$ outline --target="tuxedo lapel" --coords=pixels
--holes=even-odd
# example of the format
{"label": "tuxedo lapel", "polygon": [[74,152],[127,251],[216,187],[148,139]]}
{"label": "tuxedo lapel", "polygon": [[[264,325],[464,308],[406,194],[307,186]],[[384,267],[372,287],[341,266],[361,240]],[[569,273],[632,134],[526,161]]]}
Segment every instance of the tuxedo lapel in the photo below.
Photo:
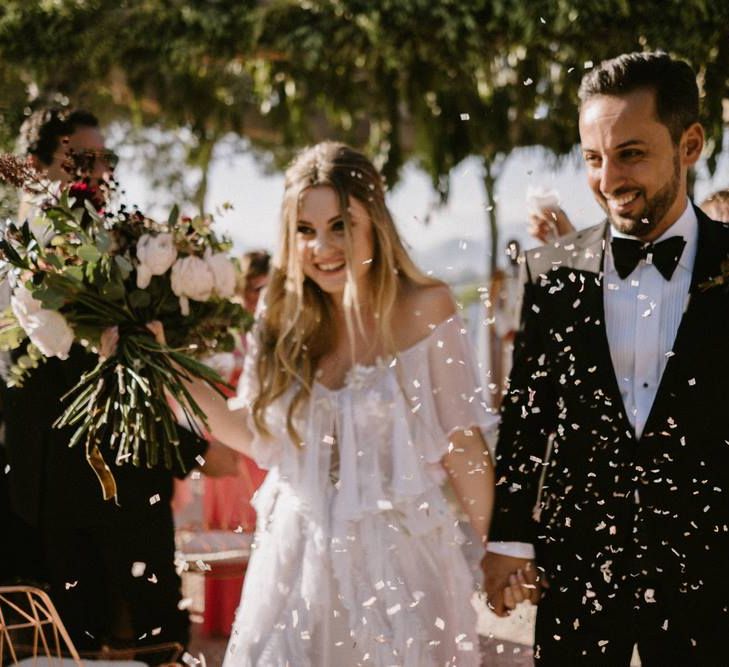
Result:
{"label": "tuxedo lapel", "polygon": [[583,358],[592,360],[591,366],[596,367],[606,406],[613,408],[613,413],[620,422],[622,432],[633,433],[633,429],[627,417],[614,368],[608,340],[605,322],[604,283],[604,271],[605,249],[608,237],[609,223],[605,222],[588,230],[584,237],[575,239],[575,245],[579,252],[572,264],[573,268],[579,271],[581,284],[577,295],[581,320],[579,325],[581,351]]}
{"label": "tuxedo lapel", "polygon": [[720,264],[727,256],[727,251],[722,240],[722,224],[708,218],[698,207],[696,211],[698,222],[698,242],[691,283],[689,300],[678,329],[672,351],[660,381],[659,387],[644,429],[644,435],[652,435],[657,425],[665,421],[670,397],[674,396],[685,380],[679,371],[685,359],[690,359],[695,351],[700,349],[701,342],[707,335],[707,324],[712,321],[712,314],[722,307],[722,288],[716,287],[706,290],[700,286],[720,273]]}

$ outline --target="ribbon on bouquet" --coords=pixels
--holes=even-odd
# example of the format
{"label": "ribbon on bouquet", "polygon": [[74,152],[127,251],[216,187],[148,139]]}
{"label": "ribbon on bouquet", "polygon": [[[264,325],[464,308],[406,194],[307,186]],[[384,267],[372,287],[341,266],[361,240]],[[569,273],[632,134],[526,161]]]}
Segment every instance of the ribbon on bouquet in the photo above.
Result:
{"label": "ribbon on bouquet", "polygon": [[118,504],[116,482],[111,470],[103,458],[99,449],[96,444],[91,445],[87,439],[86,448],[86,457],[87,461],[92,468],[102,488],[103,497],[105,501],[113,498],[116,504]]}

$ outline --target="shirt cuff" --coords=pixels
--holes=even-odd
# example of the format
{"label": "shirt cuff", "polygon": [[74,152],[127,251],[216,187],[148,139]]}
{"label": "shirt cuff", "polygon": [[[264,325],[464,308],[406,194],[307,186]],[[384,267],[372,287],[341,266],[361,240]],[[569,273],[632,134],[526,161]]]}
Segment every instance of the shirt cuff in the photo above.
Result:
{"label": "shirt cuff", "polygon": [[487,543],[487,552],[513,557],[533,560],[535,557],[535,551],[533,545],[529,543],[517,542],[491,541]]}

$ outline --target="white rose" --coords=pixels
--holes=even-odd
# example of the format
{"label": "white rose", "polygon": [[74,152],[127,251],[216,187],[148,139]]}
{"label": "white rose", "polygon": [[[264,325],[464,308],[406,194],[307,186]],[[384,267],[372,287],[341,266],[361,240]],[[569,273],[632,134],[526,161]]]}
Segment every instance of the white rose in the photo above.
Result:
{"label": "white rose", "polygon": [[56,311],[43,309],[41,302],[33,298],[29,290],[21,285],[15,290],[11,299],[11,307],[19,323],[28,336],[32,343],[36,345],[45,357],[57,357],[61,359],[67,359],[74,337],[73,331],[62,314]]}
{"label": "white rose", "polygon": [[143,289],[148,286],[153,275],[163,275],[173,264],[177,257],[177,250],[174,244],[172,233],[163,233],[155,236],[148,234],[142,235],[138,240],[136,253],[139,264],[137,268],[137,287]]}
{"label": "white rose", "polygon": [[229,257],[224,253],[211,254],[208,248],[205,255],[205,260],[212,271],[214,276],[214,290],[217,295],[224,298],[230,298],[235,294],[236,282],[236,273],[233,265]]}
{"label": "white rose", "polygon": [[178,260],[172,265],[171,280],[171,288],[174,294],[179,297],[182,315],[189,315],[189,299],[200,301],[207,301],[210,297],[214,288],[214,275],[212,270],[204,260],[195,256],[189,256]]}

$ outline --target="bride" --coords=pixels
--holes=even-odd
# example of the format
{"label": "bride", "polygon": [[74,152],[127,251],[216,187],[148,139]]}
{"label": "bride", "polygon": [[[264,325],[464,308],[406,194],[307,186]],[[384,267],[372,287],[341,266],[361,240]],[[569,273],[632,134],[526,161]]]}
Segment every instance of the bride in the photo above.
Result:
{"label": "bride", "polygon": [[447,286],[421,273],[408,256],[385,204],[381,176],[364,156],[343,144],[324,142],[301,153],[287,172],[278,260],[250,344],[242,383],[233,410],[203,385],[190,388],[208,414],[210,430],[217,439],[252,456],[269,473],[255,500],[258,517],[256,539],[224,665],[230,667],[255,665],[296,666],[402,665],[411,667],[480,665],[475,615],[470,600],[475,586],[461,547],[465,539],[440,487],[448,477],[478,539],[485,541],[493,502],[493,468],[483,435],[496,419],[487,412],[466,332]]}

